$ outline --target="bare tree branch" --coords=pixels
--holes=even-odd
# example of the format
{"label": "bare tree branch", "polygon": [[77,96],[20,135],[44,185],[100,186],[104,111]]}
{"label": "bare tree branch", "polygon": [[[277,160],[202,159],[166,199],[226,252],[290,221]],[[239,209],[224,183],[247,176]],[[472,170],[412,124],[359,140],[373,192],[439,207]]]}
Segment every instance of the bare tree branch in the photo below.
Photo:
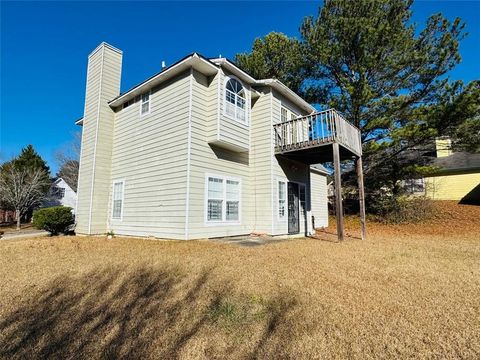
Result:
{"label": "bare tree branch", "polygon": [[0,200],[4,203],[11,207],[16,211],[17,223],[17,229],[20,229],[20,219],[28,210],[40,204],[45,196],[45,188],[49,186],[48,176],[45,170],[39,168],[35,169],[23,169],[13,164],[9,164],[0,168]]}

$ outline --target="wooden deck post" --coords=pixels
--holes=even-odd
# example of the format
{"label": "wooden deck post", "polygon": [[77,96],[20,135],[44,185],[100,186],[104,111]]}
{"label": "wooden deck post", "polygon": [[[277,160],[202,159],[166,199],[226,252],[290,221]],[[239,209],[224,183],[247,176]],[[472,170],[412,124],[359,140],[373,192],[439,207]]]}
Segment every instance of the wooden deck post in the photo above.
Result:
{"label": "wooden deck post", "polygon": [[358,183],[359,197],[360,220],[361,230],[361,236],[362,240],[366,240],[366,223],[365,200],[364,188],[363,173],[363,167],[362,158],[361,156],[356,159],[356,167]]}
{"label": "wooden deck post", "polygon": [[341,241],[344,239],[344,229],[343,212],[342,195],[341,178],[340,155],[339,145],[336,141],[332,144],[333,148],[334,171],[335,181],[334,185],[335,187],[336,215],[337,231],[338,240]]}

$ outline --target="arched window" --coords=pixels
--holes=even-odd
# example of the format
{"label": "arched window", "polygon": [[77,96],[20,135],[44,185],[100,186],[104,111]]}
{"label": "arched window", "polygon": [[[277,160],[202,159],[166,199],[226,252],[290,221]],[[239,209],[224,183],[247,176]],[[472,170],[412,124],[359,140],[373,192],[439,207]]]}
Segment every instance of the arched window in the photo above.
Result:
{"label": "arched window", "polygon": [[246,114],[246,94],[245,90],[240,81],[234,78],[230,78],[226,83],[225,88],[225,114],[229,116],[242,123],[247,123]]}

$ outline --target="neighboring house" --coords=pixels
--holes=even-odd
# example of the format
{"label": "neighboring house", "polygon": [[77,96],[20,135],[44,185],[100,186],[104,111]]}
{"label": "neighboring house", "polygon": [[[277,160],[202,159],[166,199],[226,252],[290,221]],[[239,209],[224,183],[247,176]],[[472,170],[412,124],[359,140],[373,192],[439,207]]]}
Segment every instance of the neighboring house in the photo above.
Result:
{"label": "neighboring house", "polygon": [[436,140],[436,157],[432,165],[439,169],[433,175],[423,178],[425,195],[435,200],[453,200],[468,204],[480,204],[480,154],[476,154],[463,152],[452,152],[450,144],[450,140],[446,139]]}
{"label": "neighboring house", "polygon": [[361,154],[359,131],[333,110],[319,112],[279,81],[271,79],[261,80],[255,79],[224,58],[208,59],[196,53],[189,55],[124,93],[119,95],[123,52],[103,42],[89,56],[84,117],[76,122],[83,127],[79,175],[76,226],[76,234],[102,234],[112,230],[115,234],[177,239],[196,239],[262,233],[273,235],[296,234],[304,235],[313,233],[312,213],[317,227],[327,226],[327,203],[325,174],[310,165],[332,160],[332,153],[347,159]]}
{"label": "neighboring house", "polygon": [[75,211],[77,199],[77,194],[68,183],[61,178],[57,178],[53,183],[49,191],[48,197],[44,204],[44,207],[61,206],[65,206],[70,207]]}
{"label": "neighboring house", "polygon": [[10,210],[0,209],[0,223],[13,223],[15,220],[15,211]]}

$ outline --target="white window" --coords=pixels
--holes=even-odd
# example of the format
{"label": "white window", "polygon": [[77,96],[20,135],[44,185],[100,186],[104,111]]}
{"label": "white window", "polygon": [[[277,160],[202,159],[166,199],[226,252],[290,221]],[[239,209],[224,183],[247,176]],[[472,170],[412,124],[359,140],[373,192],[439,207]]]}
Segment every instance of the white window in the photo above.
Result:
{"label": "white window", "polygon": [[207,176],[207,193],[206,216],[207,222],[236,222],[240,221],[240,201],[241,187],[240,180],[228,178],[221,176]]}
{"label": "white window", "polygon": [[286,122],[288,119],[288,110],[286,108],[282,107],[281,110],[281,122]]}
{"label": "white window", "polygon": [[141,115],[144,115],[150,113],[150,91],[149,93],[143,94],[142,93],[141,100]]}
{"label": "white window", "polygon": [[123,214],[123,210],[124,188],[124,181],[114,181],[113,186],[113,194],[112,199],[113,197],[112,212],[112,219],[122,219]]}
{"label": "white window", "polygon": [[420,178],[416,179],[408,179],[404,181],[404,186],[407,193],[414,194],[424,194],[425,192],[425,183],[423,178]]}
{"label": "white window", "polygon": [[287,193],[286,188],[286,182],[284,181],[278,181],[278,218],[283,220],[286,216],[286,197]]}
{"label": "white window", "polygon": [[300,206],[301,214],[306,214],[306,188],[304,184],[299,184],[299,194]]}
{"label": "white window", "polygon": [[247,118],[246,93],[244,88],[238,79],[231,78],[226,82],[225,89],[225,101],[224,114],[242,123],[247,124]]}
{"label": "white window", "polygon": [[62,199],[65,195],[65,188],[58,187],[54,187],[52,190],[52,196],[58,199]]}

